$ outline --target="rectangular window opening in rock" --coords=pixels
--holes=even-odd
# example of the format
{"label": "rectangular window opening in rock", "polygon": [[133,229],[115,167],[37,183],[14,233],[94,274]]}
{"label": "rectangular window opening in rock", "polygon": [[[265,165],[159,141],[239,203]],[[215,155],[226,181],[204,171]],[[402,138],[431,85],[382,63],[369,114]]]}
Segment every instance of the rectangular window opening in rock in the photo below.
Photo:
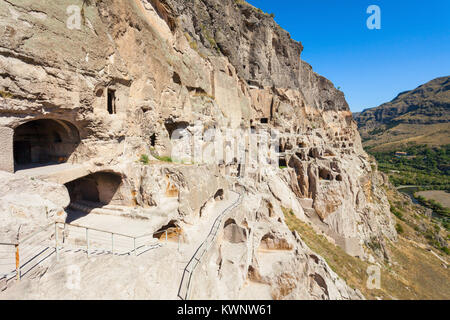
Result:
{"label": "rectangular window opening in rock", "polygon": [[112,89],[108,89],[107,92],[107,101],[108,99],[107,106],[109,114],[116,114],[116,99],[115,90]]}

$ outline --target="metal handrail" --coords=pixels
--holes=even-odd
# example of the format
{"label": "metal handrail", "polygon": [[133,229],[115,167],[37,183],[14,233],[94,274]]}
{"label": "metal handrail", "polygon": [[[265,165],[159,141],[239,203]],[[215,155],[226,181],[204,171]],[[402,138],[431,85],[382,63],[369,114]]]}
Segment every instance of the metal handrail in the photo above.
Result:
{"label": "metal handrail", "polygon": [[1,273],[0,276],[0,280],[5,279],[7,279],[14,276],[16,272],[16,260],[13,259],[13,255],[14,256],[16,251],[17,245],[16,243],[0,243],[0,247],[4,247],[13,248],[13,250],[9,251],[9,250],[1,252],[3,256],[6,255],[6,256],[11,255],[11,258],[5,257],[7,258],[1,257],[0,258],[0,266],[9,271],[4,270],[5,273]]}
{"label": "metal handrail", "polygon": [[89,227],[83,226],[77,224],[67,223],[59,223],[65,225],[79,228],[84,229],[88,229],[94,231],[101,232],[105,233],[112,234],[128,238],[135,239],[140,238],[128,235],[118,233],[110,231],[103,230]]}
{"label": "metal handrail", "polygon": [[19,238],[18,241],[14,242],[6,243],[1,242],[0,245],[8,246],[12,246],[21,245],[19,244],[27,241],[35,236],[40,233],[47,230],[49,227],[55,224],[55,222],[52,223],[47,225],[39,230],[34,232],[26,237],[22,239]]}
{"label": "metal handrail", "polygon": [[[152,233],[144,234],[137,237],[95,228],[91,228],[79,225],[60,222],[54,222],[27,236],[13,243],[1,242],[0,246],[14,247],[15,249],[11,254],[11,258],[1,258],[4,260],[11,260],[10,266],[15,266],[15,270],[7,273],[8,274],[1,274],[0,278],[7,278],[15,274],[17,280],[21,280],[22,269],[38,257],[45,251],[52,247],[51,246],[45,249],[39,248],[32,253],[28,252],[26,260],[21,259],[19,253],[20,253],[19,248],[23,247],[25,243],[39,234],[49,230],[50,227],[54,226],[56,228],[50,236],[55,236],[55,242],[54,251],[48,256],[31,267],[31,269],[40,264],[50,256],[56,253],[56,259],[59,260],[59,249],[61,248],[58,239],[58,233],[57,229],[58,225],[64,225],[64,230],[67,226],[100,232],[112,235],[112,252],[114,255],[114,236],[118,236],[133,240],[133,249],[129,251],[129,253],[134,252],[137,256],[137,250],[146,246],[146,244],[137,246],[136,242],[137,240],[145,237],[149,237],[158,234],[166,233],[166,241],[168,238],[168,232],[170,228],[165,229]],[[89,247],[87,251],[89,257]],[[30,272],[28,271],[24,273]]]}
{"label": "metal handrail", "polygon": [[75,227],[92,230],[93,231],[101,232],[120,236],[132,239],[139,239],[145,237],[153,236],[156,234],[165,233],[163,232],[167,232],[172,228],[169,228],[161,230],[156,231],[156,232],[144,234],[139,236],[135,236],[123,234],[115,232],[99,229],[88,227],[70,223],[61,223],[57,222],[56,224],[62,224]]}
{"label": "metal handrail", "polygon": [[55,222],[52,223],[46,226],[41,228],[40,230],[36,231],[32,234],[28,236],[23,239],[18,239],[18,244],[25,242],[32,238],[38,234],[43,233],[41,232],[47,231],[47,229],[55,224]]}
{"label": "metal handrail", "polygon": [[[112,235],[112,254],[114,254],[114,235],[125,237],[129,239],[133,239],[134,245],[134,253],[137,254],[136,240],[158,234],[166,233],[166,241],[167,241],[169,228],[151,233],[135,237],[128,235],[73,224],[58,222],[54,222],[44,227],[23,239],[18,239],[18,241],[14,243],[0,243],[1,246],[11,246],[15,247],[15,260],[16,269],[15,271],[17,280],[20,280],[22,268],[33,260],[43,252],[42,250],[36,255],[30,254],[32,258],[22,264],[19,254],[19,250],[20,246],[37,235],[48,230],[49,227],[54,226],[55,246],[55,250],[57,261],[59,260],[59,252],[58,233],[57,226],[63,224],[65,231],[66,226],[70,226],[87,230],[86,231],[87,243],[87,253],[89,257],[89,243],[88,234],[89,230],[105,233]],[[211,229],[206,239],[199,247],[185,268],[183,274],[182,279],[178,293],[178,297],[182,299],[187,299],[189,292],[193,272],[211,246],[218,232],[220,223],[227,212],[232,210],[237,207],[242,200],[243,194],[239,194],[238,199],[221,213],[215,220]],[[180,295],[186,274],[189,273],[189,279],[186,290],[186,294],[184,298]],[[241,169],[241,173],[239,179],[245,174],[245,162]],[[52,253],[32,267],[33,268],[41,263],[54,253]],[[14,273],[14,271],[11,273],[0,275],[2,279]],[[188,270],[189,266],[194,263],[192,270]],[[51,247],[47,247],[44,251],[46,251]],[[201,253],[200,257],[196,256]],[[178,238],[181,236],[178,233]],[[146,245],[138,247],[141,248]],[[202,251],[199,250],[203,247]]]}
{"label": "metal handrail", "polygon": [[161,230],[156,231],[156,232],[144,234],[139,236],[135,236],[123,234],[115,232],[104,230],[88,227],[70,223],[56,223],[58,224],[62,224],[66,225],[83,229],[86,229],[94,231],[101,232],[109,234],[114,235],[125,237],[131,239],[135,239],[137,240],[146,237],[153,236],[157,234],[167,233],[171,228],[169,228]]}
{"label": "metal handrail", "polygon": [[[211,247],[216,236],[223,218],[228,212],[230,212],[238,206],[242,200],[243,195],[240,193],[238,199],[232,204],[228,207],[216,218],[208,235],[198,248],[184,269],[180,285],[178,292],[178,297],[183,300],[187,300],[191,287],[191,282],[193,274],[196,268],[205,254]],[[189,273],[188,280],[186,287],[186,291],[183,296],[181,292],[183,288],[184,283],[188,273]],[[189,271],[189,266],[193,265],[191,269]]]}
{"label": "metal handrail", "polygon": [[[3,260],[11,260],[10,266],[14,266],[15,270],[7,273],[8,274],[3,274],[3,278],[8,277],[15,274],[17,280],[20,280],[22,272],[23,267],[30,265],[30,262],[43,253],[42,248],[38,249],[39,253],[37,254],[32,253],[31,255],[29,251],[24,263],[20,257],[20,248],[28,241],[38,235],[48,230],[54,223],[53,223],[43,227],[22,239],[18,238],[17,242],[11,243],[1,243],[1,245],[6,246],[14,246],[15,250],[11,254],[11,258],[3,258]],[[27,273],[42,261],[33,266],[27,271],[24,273]]]}
{"label": "metal handrail", "polygon": [[[145,234],[138,236],[133,236],[119,233],[110,231],[93,228],[88,227],[75,224],[64,223],[64,230],[66,226],[74,227],[86,230],[86,246],[88,258],[90,253],[89,248],[90,250],[89,243],[89,231],[95,231],[105,233],[111,235],[111,252],[114,256],[114,236],[124,237],[128,239],[133,240],[133,249],[128,252],[129,255],[132,251],[137,256],[137,250],[142,248],[146,246],[145,244],[138,246],[136,241],[145,237],[152,237],[156,234],[161,234],[166,233],[166,242],[168,239],[168,232],[170,228],[165,229],[156,231],[156,232]],[[58,258],[58,246],[56,246],[57,254],[57,260]]]}
{"label": "metal handrail", "polygon": [[[231,211],[235,208],[242,202],[243,195],[241,192],[237,201],[223,211],[215,220],[209,234],[205,240],[198,248],[184,269],[181,281],[178,292],[178,297],[183,300],[187,300],[190,292],[191,286],[191,282],[193,273],[203,257],[205,253],[209,250],[218,231],[222,220],[225,215],[227,211]],[[242,162],[240,174],[238,178],[239,180],[245,177],[246,161],[246,155]],[[187,284],[186,291],[184,296],[181,295],[181,291],[183,287],[183,284],[187,275],[189,272],[189,279]],[[200,249],[205,246],[206,247],[202,252],[199,258],[196,257],[200,251]],[[191,270],[188,269],[191,264],[195,262],[192,261],[196,261],[194,265]],[[210,236],[212,238],[210,242],[209,240]],[[220,221],[220,223],[216,222]]]}

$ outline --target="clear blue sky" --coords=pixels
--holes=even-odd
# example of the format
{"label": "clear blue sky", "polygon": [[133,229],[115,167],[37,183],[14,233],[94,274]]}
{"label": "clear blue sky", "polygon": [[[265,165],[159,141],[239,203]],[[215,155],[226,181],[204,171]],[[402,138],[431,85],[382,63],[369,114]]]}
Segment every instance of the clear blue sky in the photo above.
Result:
{"label": "clear blue sky", "polygon": [[[276,22],[289,32],[294,40],[301,41],[304,47],[302,59],[312,65],[314,71],[328,78],[345,93],[348,102],[353,112],[377,106],[394,98],[398,93],[412,89],[437,77],[450,75],[450,0],[277,0],[248,0],[248,2],[268,13],[274,13]],[[370,5],[378,5],[381,10],[381,30],[368,30],[366,22],[370,15],[365,12]]]}

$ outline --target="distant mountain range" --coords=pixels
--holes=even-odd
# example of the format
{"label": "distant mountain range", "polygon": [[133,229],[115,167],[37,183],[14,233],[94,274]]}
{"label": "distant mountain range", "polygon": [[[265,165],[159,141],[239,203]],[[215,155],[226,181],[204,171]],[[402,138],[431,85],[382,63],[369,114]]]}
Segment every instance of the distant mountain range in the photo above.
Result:
{"label": "distant mountain range", "polygon": [[359,113],[354,113],[354,117],[357,122],[364,146],[374,151],[388,151],[396,149],[400,149],[410,143],[421,144],[425,144],[431,146],[437,146],[450,144],[450,76],[435,79],[413,90],[400,93],[395,99],[378,107],[365,110]]}

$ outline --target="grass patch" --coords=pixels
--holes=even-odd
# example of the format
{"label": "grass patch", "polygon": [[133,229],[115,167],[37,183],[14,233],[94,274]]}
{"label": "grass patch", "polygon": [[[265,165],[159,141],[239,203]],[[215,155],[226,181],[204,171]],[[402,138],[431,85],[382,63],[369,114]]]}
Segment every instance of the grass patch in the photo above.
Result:
{"label": "grass patch", "polygon": [[204,25],[201,26],[202,30],[202,33],[205,38],[209,43],[212,48],[216,50],[219,55],[221,54],[221,51],[218,45],[213,36],[211,36],[211,35]]}
{"label": "grass patch", "polygon": [[206,56],[199,50],[198,43],[194,40],[196,39],[192,39],[188,33],[186,31],[184,34],[191,48],[192,49],[197,52],[197,53],[201,58],[206,59]]}
{"label": "grass patch", "polygon": [[403,214],[400,210],[395,207],[391,205],[391,206],[390,210],[392,214],[393,214],[398,218],[401,220],[403,220]]}
{"label": "grass patch", "polygon": [[6,99],[10,99],[14,97],[13,94],[10,93],[5,91],[0,90],[0,95],[1,97]]}
{"label": "grass patch", "polygon": [[398,234],[400,235],[404,233],[404,230],[402,226],[403,225],[397,224],[396,223],[396,227],[395,227]]}
{"label": "grass patch", "polygon": [[145,165],[148,165],[150,161],[149,158],[149,156],[144,154],[140,156],[139,162],[140,162]]}
{"label": "grass patch", "polygon": [[403,232],[402,234],[405,238],[420,242],[422,244],[431,246],[445,254],[449,252],[448,246],[449,234],[449,219],[446,215],[429,217],[427,214],[427,210],[422,206],[414,204],[410,201],[405,201],[405,196],[401,193],[393,189],[385,188],[386,193],[391,207],[391,211],[395,216],[397,220],[396,223],[402,228]]}
{"label": "grass patch", "polygon": [[173,163],[173,161],[171,157],[165,156],[156,156],[154,157],[160,161],[164,162]]}
{"label": "grass patch", "polygon": [[[167,156],[160,156],[153,154],[152,155],[153,157],[160,161],[165,162],[172,163],[174,162],[172,158]],[[148,155],[143,154],[138,161],[144,165],[146,165],[150,164],[150,159]]]}
{"label": "grass patch", "polygon": [[190,36],[186,31],[184,34],[190,46],[193,50],[198,51],[198,46],[197,42],[190,37]]}

